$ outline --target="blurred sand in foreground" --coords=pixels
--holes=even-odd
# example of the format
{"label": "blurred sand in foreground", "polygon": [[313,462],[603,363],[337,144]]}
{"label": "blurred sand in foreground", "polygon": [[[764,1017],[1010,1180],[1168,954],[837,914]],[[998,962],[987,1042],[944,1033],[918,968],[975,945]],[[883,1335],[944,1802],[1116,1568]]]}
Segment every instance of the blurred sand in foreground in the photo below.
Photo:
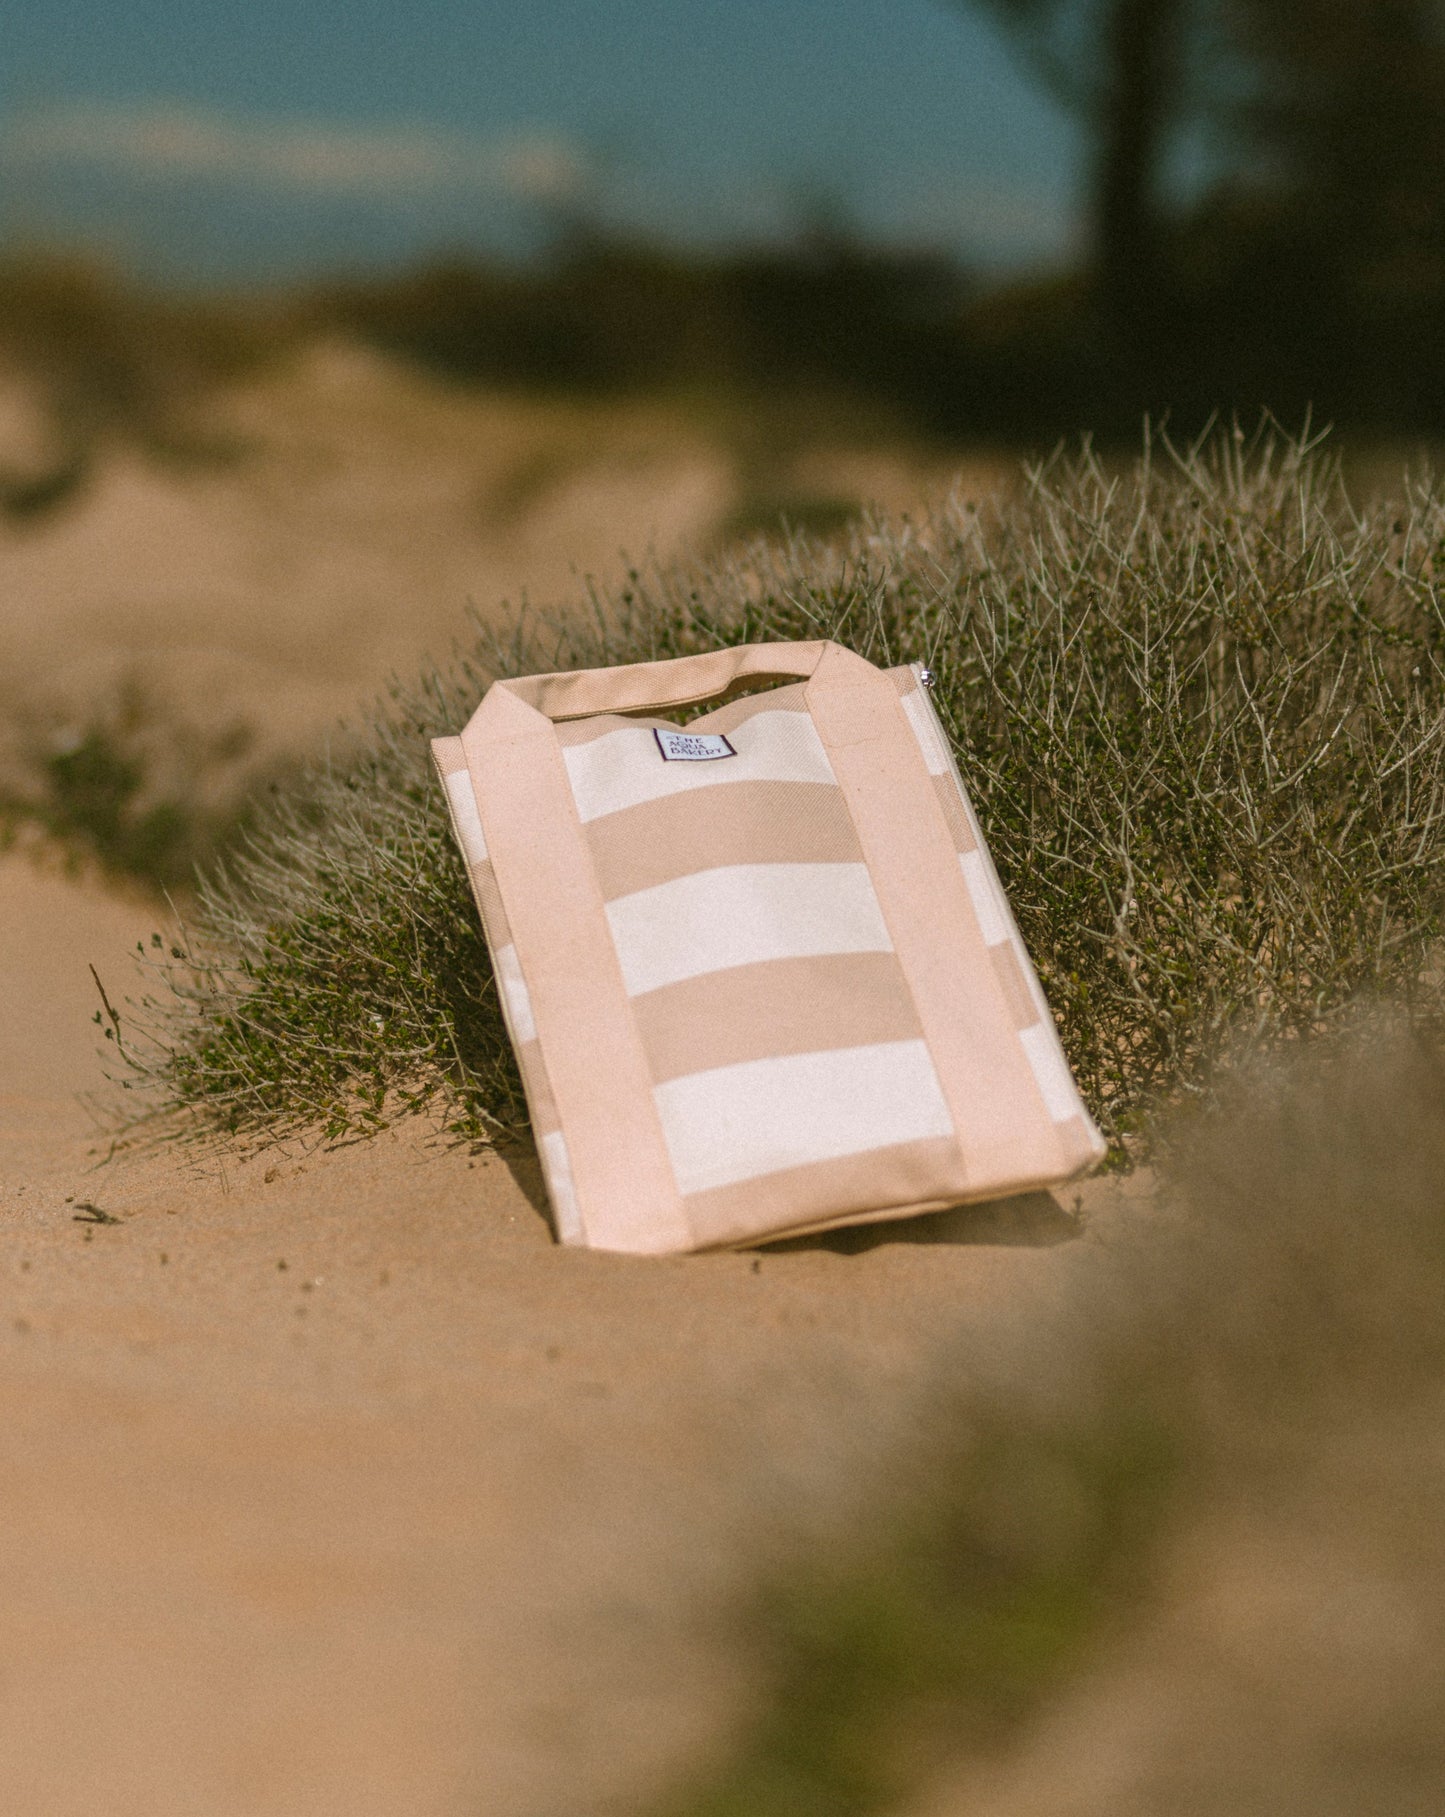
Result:
{"label": "blurred sand in foreground", "polygon": [[530,1153],[471,1157],[413,1130],[327,1153],[212,1157],[201,1170],[173,1151],[120,1157],[109,1165],[72,1093],[99,1084],[89,962],[118,996],[154,913],[11,858],[0,860],[0,912],[10,933],[0,959],[0,1162],[0,1419],[8,1437],[0,1490],[6,1590],[0,1601],[0,1810],[20,1817],[524,1817],[629,1816],[726,1733],[746,1692],[721,1609],[771,1559],[857,1525],[892,1453],[920,1434],[920,1392],[962,1323],[984,1349],[1014,1345],[1027,1310],[1058,1294],[1084,1245],[1048,1200],[1001,1223],[984,1208],[891,1227],[859,1254],[817,1243],[781,1253],[638,1261],[553,1247]]}
{"label": "blurred sand in foreground", "polygon": [[[956,1321],[1047,1285],[1059,1216],[1000,1241],[977,1212],[869,1248],[642,1263],[555,1249],[529,1154],[470,1156],[416,1129],[337,1152],[253,1157],[128,1153],[110,1163],[75,1094],[100,1087],[92,962],[118,1000],[132,987],[125,955],[157,925],[157,908],[11,855],[0,859],[0,1280],[0,1417],[8,1436],[0,1490],[0,1808],[14,1817],[540,1817],[629,1811],[726,1723],[739,1691],[709,1614],[773,1552],[850,1517],[892,1442],[906,1442],[917,1390]],[[261,755],[309,749],[387,680],[465,632],[465,603],[576,601],[586,572],[616,576],[630,552],[712,545],[760,502],[733,451],[665,407],[582,405],[463,395],[346,345],[328,345],[206,401],[203,443],[171,458],[114,440],[66,479],[67,451],[22,385],[0,390],[0,474],[17,504],[0,523],[0,733],[23,742],[130,688],[182,727],[249,727]],[[907,501],[945,477],[917,459],[848,448],[803,450],[779,481],[791,495]]]}

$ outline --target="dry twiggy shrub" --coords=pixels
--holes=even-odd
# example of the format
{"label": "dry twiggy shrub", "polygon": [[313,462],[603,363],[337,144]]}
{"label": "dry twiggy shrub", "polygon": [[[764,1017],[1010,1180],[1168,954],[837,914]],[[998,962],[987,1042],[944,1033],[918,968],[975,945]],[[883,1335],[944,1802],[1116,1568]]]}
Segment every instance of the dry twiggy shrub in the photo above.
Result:
{"label": "dry twiggy shrub", "polygon": [[1329,457],[1268,430],[1179,451],[1153,442],[1129,471],[1114,473],[1089,453],[1053,459],[990,511],[952,501],[917,519],[866,518],[836,543],[755,544],[711,564],[652,566],[552,623],[526,615],[393,695],[372,718],[353,762],[314,770],[203,889],[188,946],[129,1035],[133,1082],[229,1131],[271,1134],[311,1126],[331,1137],[377,1128],[398,1112],[433,1105],[460,1134],[484,1138],[520,1128],[525,1114],[472,905],[428,765],[427,737],[460,727],[493,676],[661,658],[757,639],[832,637],[881,664],[924,659],[939,675],[936,698],[1085,1096],[1114,1142],[1127,1146],[1152,1107],[1198,1090],[1225,1035],[1290,1040],[1325,1027],[1360,990],[1386,991],[1405,1003],[1437,1000],[1445,847],[1445,494],[1416,485],[1400,503],[1354,508]]}

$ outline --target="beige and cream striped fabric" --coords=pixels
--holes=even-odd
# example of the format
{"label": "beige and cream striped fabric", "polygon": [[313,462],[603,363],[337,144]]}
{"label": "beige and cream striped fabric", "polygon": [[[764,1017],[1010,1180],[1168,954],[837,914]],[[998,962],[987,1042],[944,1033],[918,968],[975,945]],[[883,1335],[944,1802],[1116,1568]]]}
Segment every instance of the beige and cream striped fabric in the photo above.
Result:
{"label": "beige and cream striped fabric", "polygon": [[[433,749],[489,945],[504,1013],[517,1053],[561,1241],[656,1254],[751,1241],[1054,1185],[1095,1165],[1105,1148],[1082,1103],[918,667],[881,671],[833,643],[749,646],[671,662],[496,683],[461,736],[436,740]],[[668,757],[670,722],[648,712],[718,697],[724,702],[685,728],[703,741],[691,757]]]}

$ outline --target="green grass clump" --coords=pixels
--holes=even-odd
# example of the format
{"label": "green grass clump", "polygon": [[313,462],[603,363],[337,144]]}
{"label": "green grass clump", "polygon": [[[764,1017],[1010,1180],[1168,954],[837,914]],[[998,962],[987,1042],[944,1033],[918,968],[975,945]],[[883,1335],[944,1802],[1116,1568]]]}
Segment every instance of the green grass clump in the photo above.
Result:
{"label": "green grass clump", "polygon": [[0,773],[0,848],[38,834],[50,849],[156,893],[187,890],[197,870],[242,837],[253,817],[253,799],[264,773],[253,765],[251,732],[240,723],[202,731],[132,682],[95,701],[83,715],[11,707],[6,717],[16,721]]}
{"label": "green grass clump", "polygon": [[363,732],[354,761],[316,769],[202,891],[188,950],[148,1012],[151,1046],[132,1041],[137,1070],[162,1100],[233,1132],[270,1134],[308,1124],[336,1138],[430,1103],[463,1135],[516,1130],[525,1118],[471,901],[428,762],[427,737],[460,728],[493,675],[661,658],[759,639],[832,637],[881,664],[924,659],[939,676],[935,696],[1084,1093],[1111,1138],[1126,1144],[1152,1106],[1201,1087],[1222,1037],[1243,1027],[1261,1039],[1291,1039],[1326,1026],[1362,988],[1433,1001],[1445,871],[1445,493],[1416,485],[1401,502],[1356,509],[1321,449],[1264,432],[1251,441],[1225,434],[1191,451],[1149,446],[1129,470],[1113,472],[1089,453],[1048,462],[1015,494],[984,511],[954,501],[916,519],[865,518],[837,541],[754,545],[711,563],[640,570],[555,624],[527,619],[394,694]]}

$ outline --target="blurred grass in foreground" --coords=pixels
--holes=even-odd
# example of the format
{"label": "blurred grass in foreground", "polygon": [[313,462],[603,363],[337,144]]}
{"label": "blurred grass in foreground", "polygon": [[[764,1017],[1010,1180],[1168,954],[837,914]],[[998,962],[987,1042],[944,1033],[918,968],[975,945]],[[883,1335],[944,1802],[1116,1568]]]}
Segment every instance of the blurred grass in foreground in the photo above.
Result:
{"label": "blurred grass in foreground", "polygon": [[736,1647],[754,1665],[755,1705],[728,1753],[655,1809],[664,1817],[1134,1817],[1436,1812],[1445,1806],[1445,1445],[1445,1048],[1441,1032],[1362,1014],[1328,1040],[1281,1059],[1238,1054],[1214,1107],[1168,1130],[1156,1209],[1106,1233],[1068,1295],[1003,1367],[981,1366],[964,1337],[927,1456],[904,1461],[904,1488],[841,1556],[801,1558],[739,1616]]}

